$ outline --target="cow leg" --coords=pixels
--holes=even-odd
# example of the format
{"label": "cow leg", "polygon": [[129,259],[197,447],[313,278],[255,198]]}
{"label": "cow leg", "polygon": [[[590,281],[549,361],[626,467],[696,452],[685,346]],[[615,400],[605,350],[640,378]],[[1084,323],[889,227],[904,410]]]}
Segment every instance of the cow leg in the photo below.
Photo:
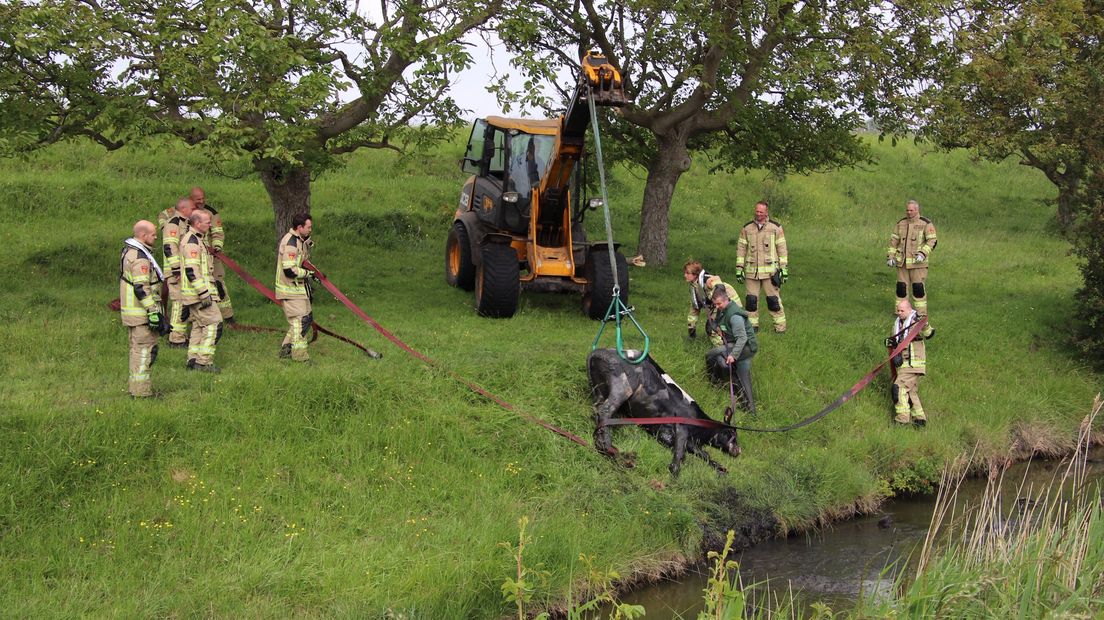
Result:
{"label": "cow leg", "polygon": [[669,466],[669,470],[675,479],[679,476],[681,465],[687,451],[688,437],[689,433],[685,425],[679,424],[674,425],[675,433],[673,455],[673,459]]}
{"label": "cow leg", "polygon": [[593,437],[596,449],[601,453],[611,456],[615,455],[617,451],[612,445],[611,434],[611,428],[605,424],[630,397],[632,393],[627,376],[621,374],[610,377],[607,385],[608,391],[608,396],[598,401],[595,408],[595,422],[596,426]]}
{"label": "cow leg", "polygon": [[712,459],[710,455],[706,452],[702,446],[691,444],[688,449],[691,453],[703,459],[720,474],[727,474],[727,469],[718,462]]}

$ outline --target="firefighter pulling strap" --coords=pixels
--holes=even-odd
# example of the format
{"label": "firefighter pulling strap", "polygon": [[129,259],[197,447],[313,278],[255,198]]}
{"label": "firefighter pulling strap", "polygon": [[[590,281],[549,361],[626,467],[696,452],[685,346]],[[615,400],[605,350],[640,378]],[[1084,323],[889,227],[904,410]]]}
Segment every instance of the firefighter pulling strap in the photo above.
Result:
{"label": "firefighter pulling strap", "polygon": [[[247,271],[223,252],[218,252],[213,255],[252,287],[275,304],[282,305],[280,300],[276,298],[275,294]],[[356,347],[372,358],[379,359],[383,355],[355,341],[322,326],[315,321],[311,325],[313,331],[311,342],[316,340],[319,332]],[[257,332],[261,331],[278,333],[282,333],[287,330],[260,326],[241,325],[237,323],[230,323],[231,329],[242,331]]]}
{"label": "firefighter pulling strap", "polygon": [[[592,122],[604,215],[609,261],[612,272],[612,298],[592,346],[592,350],[597,349],[607,322],[614,321],[616,328],[616,350],[621,358],[632,364],[640,364],[647,358],[650,346],[650,338],[633,315],[633,308],[625,305],[620,296],[619,275],[614,246],[611,219],[601,147],[598,118],[592,88],[588,85],[587,100]],[[641,353],[637,358],[633,359],[626,355],[623,337],[623,317],[627,317],[639,333],[643,336],[644,342]]]}

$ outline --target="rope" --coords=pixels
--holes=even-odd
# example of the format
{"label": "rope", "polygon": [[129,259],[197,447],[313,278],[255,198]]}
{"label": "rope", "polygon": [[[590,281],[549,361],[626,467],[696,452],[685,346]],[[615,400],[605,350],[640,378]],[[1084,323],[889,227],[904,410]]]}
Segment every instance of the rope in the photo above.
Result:
{"label": "rope", "polygon": [[[710,428],[729,428],[751,432],[785,432],[806,426],[820,420],[855,396],[869,385],[878,372],[913,341],[927,323],[927,317],[922,317],[909,329],[907,334],[890,353],[888,357],[877,365],[860,380],[825,408],[811,416],[788,426],[777,428],[754,428],[728,424],[712,420],[705,420],[694,418],[611,418],[602,425],[609,426],[629,425],[686,424]],[[894,337],[900,335],[899,331]]]}
{"label": "rope", "polygon": [[590,447],[586,441],[575,435],[521,410],[502,398],[470,380],[443,366],[439,362],[416,350],[404,342],[369,316],[340,291],[325,274],[308,261],[304,261],[304,266],[313,271],[321,284],[356,316],[367,323],[381,335],[410,355],[439,370],[466,386],[474,392],[529,421],[585,447]]}
{"label": "rope", "polygon": [[[591,118],[603,206],[608,256],[613,278],[612,293],[612,300],[605,314],[600,328],[591,349],[597,348],[606,323],[611,320],[616,321],[616,350],[622,359],[632,364],[640,364],[646,359],[650,348],[650,339],[633,315],[633,308],[625,305],[620,296],[620,282],[614,248],[611,218],[601,145],[600,132],[597,111],[593,96],[593,92],[588,82],[587,91],[587,100]],[[628,316],[637,330],[644,338],[642,354],[634,360],[626,356],[622,333],[622,316]]]}

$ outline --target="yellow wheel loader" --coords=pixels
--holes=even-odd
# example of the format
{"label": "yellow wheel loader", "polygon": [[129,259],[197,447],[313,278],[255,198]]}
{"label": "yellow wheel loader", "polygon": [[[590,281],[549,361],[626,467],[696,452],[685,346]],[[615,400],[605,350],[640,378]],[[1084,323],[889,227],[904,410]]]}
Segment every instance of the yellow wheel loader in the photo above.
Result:
{"label": "yellow wheel loader", "polygon": [[[620,73],[601,56],[591,51],[583,60],[579,83],[564,115],[557,119],[533,120],[492,116],[474,121],[461,169],[471,175],[464,184],[446,244],[445,271],[447,284],[475,292],[476,309],[482,316],[504,318],[515,315],[521,290],[544,292],[570,292],[581,294],[584,313],[594,319],[602,319],[613,298],[613,273],[606,241],[588,242],[582,224],[586,211],[601,206],[601,199],[585,200],[581,169],[586,132],[591,120],[588,98],[597,106],[618,107],[626,104]],[[620,297],[627,306],[629,289],[626,260],[620,252],[615,252]]]}

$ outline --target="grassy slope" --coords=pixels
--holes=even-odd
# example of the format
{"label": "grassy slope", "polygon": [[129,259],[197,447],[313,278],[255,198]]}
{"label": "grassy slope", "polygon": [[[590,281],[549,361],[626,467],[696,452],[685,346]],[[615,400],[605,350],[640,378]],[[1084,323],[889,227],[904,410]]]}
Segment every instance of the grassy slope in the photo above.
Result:
{"label": "grassy slope", "polygon": [[[730,484],[752,506],[767,507],[788,527],[801,527],[899,489],[922,489],[944,460],[979,443],[984,454],[1003,454],[1014,438],[1044,448],[1066,442],[1102,381],[1065,354],[1061,342],[1077,276],[1064,242],[1050,233],[1046,180],[1016,165],[977,165],[962,154],[932,154],[913,146],[876,145],[877,168],[773,182],[761,174],[707,176],[700,162],[681,184],[672,213],[670,267],[632,270],[632,298],[660,361],[710,411],[719,412],[728,396],[707,386],[701,371],[705,343],[685,341],[682,260],[691,255],[724,274],[732,271],[736,233],[758,197],[768,195],[790,241],[792,277],[783,294],[792,331],[783,338],[764,332],[754,371],[762,425],[780,425],[816,412],[875,364],[891,319],[893,275],[884,265],[884,243],[907,198],[918,198],[941,231],[930,282],[932,319],[937,328],[924,400],[933,424],[921,433],[889,425],[885,377],[829,419],[795,433],[741,436],[746,453],[722,481],[697,460],[672,484],[665,469],[670,456],[633,429],[617,431],[618,446],[639,452],[638,468],[628,472],[481,399],[386,343],[329,297],[316,302],[317,319],[386,353],[382,362],[328,338],[312,345],[313,369],[277,361],[278,336],[230,332],[218,349],[218,378],[185,374],[182,351],[163,350],[153,374],[163,400],[135,403],[126,398],[125,333],[103,304],[114,296],[118,244],[135,218],[150,217],[193,184],[202,183],[227,220],[228,251],[264,280],[271,278],[272,217],[259,182],[223,179],[193,154],[177,149],[104,152],[92,146],[60,146],[30,161],[0,165],[2,295],[0,453],[0,606],[12,615],[374,615],[390,609],[422,617],[495,617],[504,607],[497,587],[510,570],[509,555],[497,543],[514,539],[519,515],[532,517],[528,560],[550,571],[543,593],[560,594],[579,569],[579,552],[622,570],[645,567],[695,550],[708,497]],[[591,429],[583,364],[598,325],[583,319],[574,296],[526,295],[515,319],[494,321],[474,317],[470,295],[442,283],[443,242],[461,178],[453,164],[461,147],[454,145],[401,164],[382,153],[359,153],[345,170],[325,176],[314,187],[317,262],[364,309],[417,348],[537,415],[587,437]],[[617,235],[631,247],[639,220],[640,179],[618,170],[612,194]],[[232,287],[240,321],[282,326],[282,314],[239,283]]]}

